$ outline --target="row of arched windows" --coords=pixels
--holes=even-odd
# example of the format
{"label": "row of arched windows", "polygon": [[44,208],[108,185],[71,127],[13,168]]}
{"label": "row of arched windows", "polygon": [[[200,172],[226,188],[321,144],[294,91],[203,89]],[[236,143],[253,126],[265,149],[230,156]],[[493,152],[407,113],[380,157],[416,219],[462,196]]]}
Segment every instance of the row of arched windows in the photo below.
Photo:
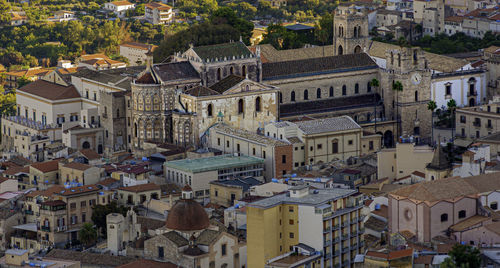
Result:
{"label": "row of arched windows", "polygon": [[[317,88],[316,93],[316,99],[321,99],[322,97],[322,90],[321,88]],[[303,92],[303,99],[305,100],[309,100],[309,92],[306,88]],[[296,95],[295,91],[291,91],[290,99],[292,102],[297,100],[296,99]],[[347,86],[343,84],[342,89],[342,96],[346,96],[347,94]],[[354,92],[355,94],[359,94],[359,85],[357,82],[354,87]],[[330,87],[329,90],[329,97],[334,97],[334,87]],[[367,84],[367,93],[371,93],[371,86],[369,81]],[[282,97],[280,94],[280,104],[282,101]]]}
{"label": "row of arched windows", "polygon": [[[441,214],[440,218],[441,222],[447,222],[448,220],[448,214],[446,213],[442,213],[444,214]],[[464,210],[460,210],[458,213],[458,218],[461,219],[465,218],[466,216],[466,211]]]}
{"label": "row of arched windows", "polygon": [[[218,81],[222,80],[222,70],[223,69],[219,68],[217,70],[217,79]],[[241,68],[241,74],[242,76],[246,76],[247,70],[247,68],[244,64]],[[233,75],[234,73],[234,68],[232,65],[229,69],[229,75]]]}
{"label": "row of arched windows", "polygon": [[[261,97],[257,97],[255,100],[255,112],[261,112],[262,110],[262,104]],[[238,114],[243,114],[245,109],[244,100],[239,98],[237,106],[238,110]],[[212,116],[214,116],[214,113],[213,106],[210,102],[207,107],[207,115],[211,117]]]}

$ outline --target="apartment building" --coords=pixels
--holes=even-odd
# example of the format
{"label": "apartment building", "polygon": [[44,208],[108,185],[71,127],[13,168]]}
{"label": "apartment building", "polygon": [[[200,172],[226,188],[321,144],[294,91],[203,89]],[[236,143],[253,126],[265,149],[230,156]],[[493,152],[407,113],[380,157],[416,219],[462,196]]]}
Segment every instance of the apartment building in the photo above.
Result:
{"label": "apartment building", "polygon": [[293,167],[297,168],[301,166],[330,162],[336,160],[345,160],[349,158],[364,155],[378,151],[381,147],[381,135],[376,134],[364,135],[361,127],[349,116],[336,117],[320,119],[292,122],[285,121],[267,124],[264,128],[264,134],[269,137],[290,142],[293,147]]}
{"label": "apartment building", "polygon": [[[51,223],[54,228],[48,229],[44,233],[50,233],[54,236],[59,231],[64,233],[66,241],[78,240],[78,232],[84,223],[92,223],[91,218],[93,206],[98,204],[98,199],[101,193],[100,189],[95,185],[87,185],[83,186],[68,188],[59,192],[54,194],[53,198],[53,202],[60,201],[62,202],[51,204],[50,208],[46,209],[47,214],[45,215],[52,217],[53,221]],[[40,214],[42,218],[43,209],[40,209]],[[58,222],[55,220],[61,218]]]}
{"label": "apartment building", "polygon": [[264,165],[265,167],[264,176],[266,180],[271,180],[271,178],[277,178],[290,173],[293,168],[293,147],[291,143],[283,140],[262,135],[245,130],[235,128],[222,124],[218,124],[210,129],[209,141],[210,147],[221,151],[226,154],[238,154],[257,157],[264,159]]}
{"label": "apartment building", "polygon": [[49,69],[37,67],[36,68],[32,68],[25,70],[14,71],[6,72],[5,75],[5,82],[6,80],[5,87],[7,89],[14,89],[18,87],[18,85],[17,81],[21,78],[25,78],[31,81],[35,81],[41,78],[52,70]]}
{"label": "apartment building", "polygon": [[95,166],[89,166],[91,165],[75,162],[71,162],[66,164],[60,163],[59,164],[61,182],[64,182],[65,185],[79,184],[82,185],[88,185],[97,183],[100,179],[103,171],[103,169]]}
{"label": "apartment building", "polygon": [[174,18],[174,14],[172,9],[173,8],[165,4],[157,2],[153,2],[151,3],[145,4],[145,18],[150,22],[155,25],[158,24],[167,24],[172,22]]}
{"label": "apartment building", "polygon": [[118,203],[122,205],[135,206],[141,205],[145,202],[148,202],[153,199],[159,200],[161,196],[161,191],[160,186],[153,183],[146,183],[148,184],[143,184],[125,187],[121,187],[117,189]]}
{"label": "apartment building", "polygon": [[464,33],[469,36],[479,38],[483,38],[485,33],[489,31],[496,33],[500,32],[500,15],[499,6],[491,8],[477,9],[465,14],[462,24],[462,28]]}
{"label": "apartment building", "polygon": [[295,245],[305,245],[322,254],[320,267],[331,267],[350,266],[353,262],[356,255],[364,252],[364,226],[361,212],[362,204],[361,199],[362,195],[358,194],[357,190],[334,188],[336,189],[312,189],[305,185],[291,187],[288,192],[276,195],[247,204],[247,255],[249,267],[263,267],[270,260],[294,249]]}
{"label": "apartment building", "polygon": [[46,201],[40,204],[40,211],[39,222],[37,222],[38,231],[38,235],[40,238],[40,247],[45,249],[51,247],[63,247],[68,241],[68,237],[67,228],[69,224],[67,216],[67,203],[61,200],[49,200],[51,201]]}
{"label": "apartment building", "polygon": [[234,205],[234,202],[250,195],[250,188],[259,185],[263,183],[257,179],[250,177],[245,178],[240,178],[224,180],[218,180],[210,182],[210,203],[220,205],[226,207],[230,207]]}
{"label": "apartment building", "polygon": [[460,145],[465,146],[472,141],[473,141],[500,131],[500,103],[492,103],[479,106],[462,108],[456,110],[456,134],[458,137],[457,141]]}
{"label": "apartment building", "polygon": [[40,204],[46,201],[49,201],[55,193],[65,190],[64,186],[56,185],[44,190],[33,191],[27,194],[23,206],[24,222],[29,223],[35,223],[40,215]]}
{"label": "apartment building", "polygon": [[140,43],[134,42],[127,42],[120,45],[120,55],[128,59],[129,61],[129,66],[132,66],[145,65],[147,61],[147,56],[146,54],[150,51],[154,51],[157,47],[157,46]]}
{"label": "apartment building", "polygon": [[208,198],[210,195],[210,181],[229,179],[250,176],[263,182],[264,163],[264,159],[251,156],[220,155],[216,156],[193,159],[188,159],[169,161],[164,163],[164,173],[168,182],[176,184],[180,187],[188,185],[192,188],[195,194],[195,198]]}

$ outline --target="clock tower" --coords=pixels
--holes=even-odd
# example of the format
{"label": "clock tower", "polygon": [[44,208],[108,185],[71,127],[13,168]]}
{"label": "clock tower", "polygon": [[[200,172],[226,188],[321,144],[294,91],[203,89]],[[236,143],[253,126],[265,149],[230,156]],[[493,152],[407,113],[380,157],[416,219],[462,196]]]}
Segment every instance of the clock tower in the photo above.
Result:
{"label": "clock tower", "polygon": [[429,68],[423,52],[420,48],[401,47],[386,51],[386,68],[381,71],[381,84],[383,91],[384,104],[386,111],[386,118],[396,120],[397,126],[396,138],[413,136],[418,139],[430,139],[431,135],[432,112],[427,109],[427,105],[431,98],[431,72]]}

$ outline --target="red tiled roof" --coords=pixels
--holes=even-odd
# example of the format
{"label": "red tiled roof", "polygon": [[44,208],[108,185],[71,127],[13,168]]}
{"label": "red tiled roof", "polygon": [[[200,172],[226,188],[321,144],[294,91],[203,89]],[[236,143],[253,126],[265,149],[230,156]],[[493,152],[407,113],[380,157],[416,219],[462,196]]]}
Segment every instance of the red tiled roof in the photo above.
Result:
{"label": "red tiled roof", "polygon": [[54,185],[45,190],[35,191],[31,192],[25,196],[29,197],[42,196],[49,197],[56,193],[57,193],[62,191],[66,189],[62,186],[58,185]]}
{"label": "red tiled roof", "polygon": [[366,254],[366,256],[374,257],[389,260],[400,259],[398,258],[408,257],[413,255],[413,250],[412,248],[408,248],[410,249],[406,249],[397,251],[392,251],[388,253],[378,252],[372,251],[368,251]]}
{"label": "red tiled roof", "polygon": [[419,171],[415,171],[410,174],[415,175],[420,177],[425,178],[425,173]]}
{"label": "red tiled roof", "polygon": [[107,178],[95,184],[106,186],[108,186],[114,183],[118,182],[118,180],[116,180],[110,177],[111,178]]}
{"label": "red tiled roof", "polygon": [[180,267],[170,262],[161,262],[150,260],[141,259],[130,263],[119,266],[116,267],[119,268],[145,268],[143,267],[152,268],[176,268]]}
{"label": "red tiled roof", "polygon": [[59,168],[58,166],[59,160],[53,160],[49,161],[36,163],[31,164],[31,167],[36,169],[44,173],[58,170]]}
{"label": "red tiled roof", "polygon": [[18,92],[22,92],[31,94],[40,97],[51,100],[60,100],[67,99],[80,98],[81,96],[73,85],[69,86],[64,86],[46,81],[42,80],[37,80],[26,85],[19,89],[18,88]]}
{"label": "red tiled roof", "polygon": [[130,192],[136,192],[134,193],[149,191],[156,190],[160,190],[160,186],[156,184],[152,183],[146,183],[148,184],[134,185],[136,186],[121,187],[117,189]]}
{"label": "red tiled roof", "polygon": [[91,168],[91,166],[86,164],[75,162],[71,162],[69,163],[64,165],[63,167],[64,167],[72,169],[81,170],[79,171],[84,171],[90,168]]}
{"label": "red tiled roof", "polygon": [[6,170],[3,174],[7,175],[11,175],[12,176],[16,174],[21,172],[25,173],[29,173],[29,166],[23,167],[13,166]]}
{"label": "red tiled roof", "polygon": [[89,160],[100,159],[101,157],[98,153],[91,149],[83,149],[79,151],[83,156]]}

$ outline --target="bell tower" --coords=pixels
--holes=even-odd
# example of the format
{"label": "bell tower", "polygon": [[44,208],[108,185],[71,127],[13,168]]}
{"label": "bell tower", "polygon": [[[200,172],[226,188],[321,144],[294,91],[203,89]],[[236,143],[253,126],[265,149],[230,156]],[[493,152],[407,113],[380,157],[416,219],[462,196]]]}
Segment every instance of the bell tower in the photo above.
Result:
{"label": "bell tower", "polygon": [[423,52],[420,48],[402,47],[386,51],[386,68],[381,71],[381,84],[387,119],[396,120],[397,126],[396,138],[403,136],[412,136],[417,139],[428,139],[431,135],[431,119],[432,113],[427,109],[427,105],[431,99],[431,72],[429,68]]}
{"label": "bell tower", "polygon": [[364,52],[366,51],[369,38],[368,18],[366,14],[360,12],[351,6],[339,5],[334,13],[333,41],[334,49],[334,55],[338,55],[358,53]]}

